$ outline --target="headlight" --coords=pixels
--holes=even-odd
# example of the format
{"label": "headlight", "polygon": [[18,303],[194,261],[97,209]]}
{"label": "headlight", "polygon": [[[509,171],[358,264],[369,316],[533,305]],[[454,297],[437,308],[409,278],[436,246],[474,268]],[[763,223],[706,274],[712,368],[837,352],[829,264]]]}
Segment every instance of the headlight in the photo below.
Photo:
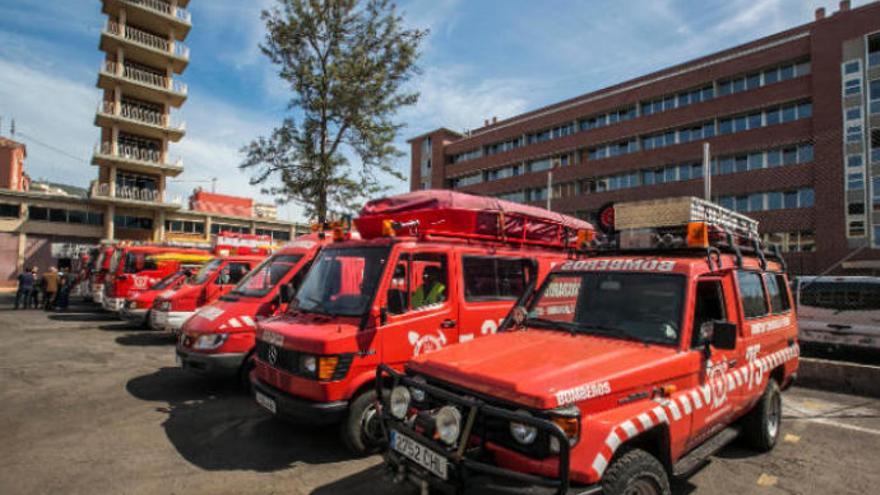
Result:
{"label": "headlight", "polygon": [[393,416],[401,420],[405,419],[407,411],[408,411],[411,399],[410,390],[403,386],[397,386],[392,390],[390,398],[390,409]]}
{"label": "headlight", "polygon": [[[413,386],[409,389],[413,400],[417,402],[423,402],[426,397],[425,391],[417,386]],[[414,378],[413,382],[426,383],[426,381],[423,377],[419,376]]]}
{"label": "headlight", "polygon": [[[525,445],[529,445],[533,443],[537,437],[537,429],[536,427],[513,421],[510,424],[510,435],[519,443]],[[530,415],[525,411],[519,410],[518,413],[526,415]]]}
{"label": "headlight", "polygon": [[199,336],[195,341],[192,349],[203,350],[214,350],[221,346],[227,339],[230,334],[207,334]]}
{"label": "headlight", "polygon": [[461,432],[461,414],[454,406],[444,406],[435,415],[435,421],[436,431],[441,441],[449,445],[453,445],[458,438]]}
{"label": "headlight", "polygon": [[318,356],[305,354],[300,356],[300,371],[310,377],[325,381],[330,380],[334,377],[339,360],[339,356]]}
{"label": "headlight", "polygon": [[317,370],[317,356],[306,355],[301,357],[301,369],[311,375],[315,375]]}

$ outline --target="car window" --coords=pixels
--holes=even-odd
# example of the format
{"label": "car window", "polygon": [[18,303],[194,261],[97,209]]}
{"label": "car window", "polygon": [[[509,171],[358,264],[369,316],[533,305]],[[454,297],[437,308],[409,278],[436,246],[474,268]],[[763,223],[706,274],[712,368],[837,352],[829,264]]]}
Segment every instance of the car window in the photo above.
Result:
{"label": "car window", "polygon": [[703,345],[700,336],[700,329],[703,323],[718,320],[726,320],[726,314],[722,286],[720,281],[714,280],[706,280],[697,282],[695,304],[692,332],[692,347],[698,347]]}
{"label": "car window", "polygon": [[528,276],[526,268],[527,260],[512,258],[484,257],[479,256],[463,256],[463,277],[465,292],[465,300],[473,301],[515,300],[521,295],[527,285]]}
{"label": "car window", "polygon": [[788,294],[785,289],[784,280],[781,275],[768,273],[764,275],[765,283],[770,300],[771,310],[774,314],[784,313],[790,309],[790,303]]}
{"label": "car window", "polygon": [[250,270],[250,264],[245,262],[231,262],[221,268],[220,273],[215,282],[217,285],[228,285],[237,284]]}
{"label": "car window", "polygon": [[391,283],[387,291],[387,303],[389,314],[401,314],[406,312],[440,304],[448,300],[448,278],[447,255],[440,253],[418,253],[410,256],[402,254],[395,268]]}
{"label": "car window", "polygon": [[740,292],[740,296],[743,307],[745,318],[754,318],[768,315],[767,301],[760,275],[756,272],[742,271],[738,271],[737,276]]}

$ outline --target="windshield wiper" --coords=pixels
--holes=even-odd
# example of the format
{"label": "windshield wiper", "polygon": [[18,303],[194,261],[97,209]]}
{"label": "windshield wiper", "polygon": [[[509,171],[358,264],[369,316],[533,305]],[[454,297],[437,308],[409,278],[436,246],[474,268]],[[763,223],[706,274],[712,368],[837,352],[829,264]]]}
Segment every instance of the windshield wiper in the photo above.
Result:
{"label": "windshield wiper", "polygon": [[654,339],[647,339],[636,334],[624,327],[616,327],[603,324],[593,323],[580,323],[577,328],[599,330],[606,334],[613,334],[614,336],[621,337],[625,339],[645,343],[662,343],[664,342]]}
{"label": "windshield wiper", "polygon": [[303,312],[307,312],[318,313],[328,315],[330,314],[324,306],[322,300],[314,297],[305,297],[304,300],[313,304],[312,308],[303,308],[301,303],[299,303],[299,298],[297,297],[298,304],[296,309]]}
{"label": "windshield wiper", "polygon": [[578,326],[572,323],[550,320],[539,318],[527,318],[524,322],[525,326],[565,331],[574,334],[578,328]]}

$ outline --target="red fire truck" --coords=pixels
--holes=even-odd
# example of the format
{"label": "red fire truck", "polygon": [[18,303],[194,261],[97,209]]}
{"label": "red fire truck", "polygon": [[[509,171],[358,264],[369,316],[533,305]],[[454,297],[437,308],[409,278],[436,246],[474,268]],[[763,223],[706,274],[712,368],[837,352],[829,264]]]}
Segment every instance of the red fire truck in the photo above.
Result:
{"label": "red fire truck", "polygon": [[153,329],[178,333],[185,322],[201,307],[211,303],[232,290],[244,277],[267,257],[271,251],[271,238],[267,236],[244,234],[238,234],[223,232],[218,237],[215,252],[219,255],[205,265],[192,277],[176,290],[168,290],[157,297],[150,312],[150,325]]}
{"label": "red fire truck", "polygon": [[92,300],[98,304],[103,304],[104,289],[104,285],[107,274],[110,270],[110,266],[113,254],[115,250],[115,246],[111,244],[103,244],[99,246],[98,252],[90,277],[90,285]]}
{"label": "red fire truck", "polygon": [[522,297],[497,335],[413,359],[404,373],[381,367],[376,382],[387,445],[386,464],[399,480],[414,480],[424,488],[435,484],[459,491],[493,484],[543,486],[557,493],[670,494],[669,477],[688,475],[719,449],[741,435],[755,450],[766,451],[774,447],[781,429],[781,392],[793,382],[798,364],[797,322],[782,257],[760,245],[756,221],[698,198],[679,198],[614,205],[615,242],[611,248],[558,265],[539,289]]}
{"label": "red fire truck", "polygon": [[104,293],[102,303],[103,309],[119,313],[122,308],[126,299],[148,288],[166,276],[179,270],[182,263],[176,256],[166,259],[157,258],[158,255],[166,254],[183,255],[206,255],[206,251],[200,249],[151,244],[143,245],[124,245],[120,244],[115,247],[112,254],[108,271],[104,284]]}
{"label": "red fire truck", "polygon": [[410,358],[495,332],[500,321],[527,286],[540,282],[553,266],[563,262],[571,249],[592,239],[593,226],[580,220],[533,207],[449,191],[423,191],[367,202],[355,224],[362,238],[325,246],[316,258],[286,314],[259,323],[252,383],[257,402],[277,416],[307,423],[340,423],[343,441],[356,453],[370,452],[380,437],[374,409],[375,393],[372,384],[377,366],[382,362],[398,369]]}
{"label": "red fire truck", "polygon": [[183,368],[198,374],[213,376],[234,376],[239,378],[245,386],[249,386],[248,374],[252,366],[251,358],[255,342],[256,322],[282,313],[287,310],[288,305],[317,253],[332,239],[329,233],[313,233],[299,238],[286,245],[252,271],[229,293],[203,307],[184,323],[177,345],[177,358]]}
{"label": "red fire truck", "polygon": [[167,276],[154,284],[147,289],[127,298],[120,313],[120,317],[139,326],[149,327],[151,309],[156,298],[163,293],[178,289],[196,272],[207,262],[212,260],[213,256],[205,254],[199,255],[191,254],[183,255],[171,253],[153,256],[154,261],[175,259],[181,262],[181,266],[179,270]]}

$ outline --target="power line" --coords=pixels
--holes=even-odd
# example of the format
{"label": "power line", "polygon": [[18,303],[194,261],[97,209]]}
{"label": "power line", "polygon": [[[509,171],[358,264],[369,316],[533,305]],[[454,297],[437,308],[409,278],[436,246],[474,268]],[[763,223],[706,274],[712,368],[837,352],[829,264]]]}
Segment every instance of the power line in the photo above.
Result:
{"label": "power line", "polygon": [[14,136],[20,136],[27,140],[31,141],[32,143],[46,148],[64,156],[80,162],[88,164],[89,162],[66,151],[52,145],[43,142],[33,137],[19,131]]}

